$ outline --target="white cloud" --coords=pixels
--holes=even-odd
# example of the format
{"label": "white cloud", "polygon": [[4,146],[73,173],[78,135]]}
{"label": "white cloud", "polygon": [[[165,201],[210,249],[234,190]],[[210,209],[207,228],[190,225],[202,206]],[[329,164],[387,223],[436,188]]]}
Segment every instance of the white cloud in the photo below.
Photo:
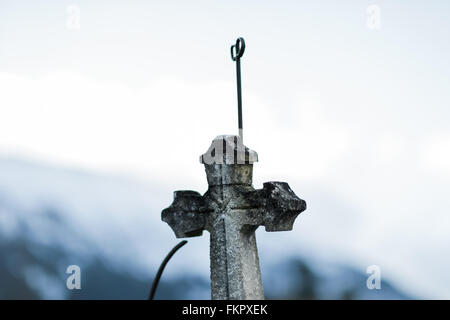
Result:
{"label": "white cloud", "polygon": [[450,177],[450,132],[442,132],[438,133],[435,133],[426,138],[421,141],[420,146],[420,152],[419,154],[421,163],[424,169],[431,173],[431,174],[443,177]]}
{"label": "white cloud", "polygon": [[[116,84],[98,82],[75,73],[59,72],[36,78],[27,78],[4,73],[0,74],[1,99],[0,136],[0,146],[4,151],[30,154],[64,163],[68,163],[101,169],[116,169],[140,172],[176,180],[179,175],[189,174],[193,167],[198,169],[191,178],[195,180],[201,167],[198,163],[198,156],[206,150],[215,135],[235,133],[236,129],[234,86],[230,83],[215,82],[191,84],[178,79],[164,78],[141,89],[134,89]],[[343,127],[327,118],[320,108],[320,104],[307,96],[300,97],[298,104],[291,115],[291,119],[295,126],[285,127],[273,119],[274,111],[249,91],[246,95],[246,108],[253,127],[245,131],[246,144],[262,155],[268,171],[284,174],[299,166],[305,169],[298,173],[310,179],[326,175],[332,163],[345,152],[349,142],[349,136]],[[260,128],[271,128],[264,132]]]}

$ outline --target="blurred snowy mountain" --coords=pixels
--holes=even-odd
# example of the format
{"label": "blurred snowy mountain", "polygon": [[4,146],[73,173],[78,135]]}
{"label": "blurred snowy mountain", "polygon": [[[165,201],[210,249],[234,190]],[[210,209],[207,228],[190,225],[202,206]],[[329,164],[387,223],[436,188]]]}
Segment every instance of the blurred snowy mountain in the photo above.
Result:
{"label": "blurred snowy mountain", "polygon": [[[0,158],[0,299],[145,299],[157,268],[167,252],[178,242],[169,227],[160,221],[160,211],[171,202],[171,190],[167,187],[118,175],[97,174],[12,158]],[[367,276],[351,267],[319,261],[314,256],[298,255],[262,266],[266,297],[271,298],[341,299],[397,299],[408,298],[385,281],[382,282],[382,290],[367,290],[366,285]],[[188,245],[176,254],[168,266],[157,294],[157,298],[176,299],[209,299],[209,240],[206,236],[190,239]],[[82,271],[82,289],[69,291],[66,287],[66,267],[74,264],[80,266]],[[260,247],[259,251],[263,254],[265,249]]]}

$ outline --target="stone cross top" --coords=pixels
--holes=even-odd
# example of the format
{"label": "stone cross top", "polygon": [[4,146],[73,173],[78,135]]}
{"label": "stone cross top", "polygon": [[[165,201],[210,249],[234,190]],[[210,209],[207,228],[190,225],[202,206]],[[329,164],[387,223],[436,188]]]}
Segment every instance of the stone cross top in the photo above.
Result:
{"label": "stone cross top", "polygon": [[253,163],[258,161],[257,153],[242,145],[240,136],[217,136],[207,152],[200,157],[200,161],[205,167],[209,188],[203,196],[196,191],[174,191],[174,202],[162,212],[162,220],[168,223],[178,238],[201,236],[204,229],[210,232],[211,299],[264,299],[255,234],[255,230],[261,225],[265,226],[266,231],[292,231],[294,221],[299,214],[306,209],[306,202],[296,196],[286,182],[265,182],[262,189],[255,190],[252,186]]}

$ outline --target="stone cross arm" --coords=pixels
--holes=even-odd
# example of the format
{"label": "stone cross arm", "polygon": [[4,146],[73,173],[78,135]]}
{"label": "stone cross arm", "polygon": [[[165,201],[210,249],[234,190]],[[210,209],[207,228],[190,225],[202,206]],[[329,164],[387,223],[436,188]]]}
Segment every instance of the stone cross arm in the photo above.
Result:
{"label": "stone cross arm", "polygon": [[173,203],[167,208],[162,211],[162,220],[169,224],[177,238],[193,237],[202,235],[205,225],[205,213],[200,211],[200,208],[204,209],[205,202],[202,196],[198,192],[187,190],[183,191],[175,191]]}
{"label": "stone cross arm", "polygon": [[[294,193],[286,182],[265,182],[262,189],[247,191],[240,195],[236,200],[230,209],[247,209],[254,214],[247,214],[246,220],[246,224],[255,226],[264,225],[267,232],[292,230],[296,217],[306,209],[306,202],[298,197]],[[173,230],[177,238],[182,238],[200,236],[205,228],[207,223],[208,215],[213,209],[208,207],[207,198],[208,193],[203,196],[197,192],[188,190],[182,191],[175,191],[173,203],[167,208],[162,211],[162,220],[169,224]]]}

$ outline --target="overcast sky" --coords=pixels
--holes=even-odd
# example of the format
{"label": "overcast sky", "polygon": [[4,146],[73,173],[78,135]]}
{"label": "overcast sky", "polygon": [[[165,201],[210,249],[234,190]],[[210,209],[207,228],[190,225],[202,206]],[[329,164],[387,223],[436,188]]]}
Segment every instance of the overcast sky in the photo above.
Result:
{"label": "overcast sky", "polygon": [[363,271],[374,263],[401,288],[415,295],[437,298],[450,298],[450,215],[450,108],[450,26],[448,1],[246,1],[126,1],[0,1],[0,154],[34,158],[56,164],[109,172],[120,172],[154,181],[172,190],[185,189],[206,190],[206,178],[198,159],[216,135],[237,133],[235,70],[228,49],[240,35],[245,38],[247,46],[242,62],[243,112],[245,144],[258,152],[260,162],[255,164],[254,185],[259,188],[265,180],[287,181],[295,192],[308,202],[308,209],[296,224],[296,232],[261,237],[260,247],[282,237],[326,256],[351,262]]}

